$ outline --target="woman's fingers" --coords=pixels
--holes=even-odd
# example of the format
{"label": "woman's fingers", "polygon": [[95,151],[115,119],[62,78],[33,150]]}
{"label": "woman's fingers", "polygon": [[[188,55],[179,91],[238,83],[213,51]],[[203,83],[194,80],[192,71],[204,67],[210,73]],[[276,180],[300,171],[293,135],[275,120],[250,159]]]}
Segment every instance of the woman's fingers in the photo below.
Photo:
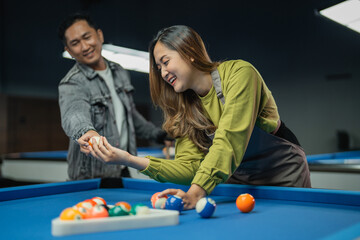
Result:
{"label": "woman's fingers", "polygon": [[85,154],[87,155],[91,152],[90,148],[92,148],[90,146],[80,145],[80,151]]}
{"label": "woman's fingers", "polygon": [[104,145],[107,149],[111,149],[112,148],[111,144],[107,141],[106,137],[103,137],[102,135],[101,140],[102,140]]}
{"label": "woman's fingers", "polygon": [[108,162],[109,160],[109,156],[111,156],[111,152],[103,145],[103,139],[101,136],[99,143],[100,144],[94,143],[93,144],[93,152],[94,152],[93,156],[105,162]]}
{"label": "woman's fingers", "polygon": [[176,195],[182,198],[185,196],[185,192],[180,189],[167,189],[165,190],[160,193],[159,193],[158,197],[164,197],[166,195]]}
{"label": "woman's fingers", "polygon": [[111,155],[111,151],[109,151],[107,147],[104,144],[104,137],[101,137],[99,143],[98,148],[101,152],[102,154],[106,156],[110,156]]}
{"label": "woman's fingers", "polygon": [[195,208],[198,198],[194,196],[192,195],[194,194],[184,192],[180,189],[166,189],[158,194],[158,197],[163,197],[166,195],[176,195],[183,199],[182,200],[184,205],[184,210],[187,210]]}

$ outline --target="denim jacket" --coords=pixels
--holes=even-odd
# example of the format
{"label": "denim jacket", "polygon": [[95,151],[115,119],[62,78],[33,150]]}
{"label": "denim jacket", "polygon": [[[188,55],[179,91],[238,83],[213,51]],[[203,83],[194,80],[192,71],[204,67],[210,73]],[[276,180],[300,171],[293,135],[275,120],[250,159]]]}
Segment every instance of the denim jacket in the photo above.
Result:
{"label": "denim jacket", "polygon": [[[88,131],[93,130],[106,137],[110,144],[116,147],[119,147],[120,134],[117,129],[115,119],[113,105],[109,90],[104,80],[91,68],[83,64],[77,62],[62,80],[59,84],[59,102],[61,114],[62,126],[66,134],[70,139],[67,159],[68,163],[68,175],[71,180],[76,180],[101,177],[120,177],[124,166],[118,165],[108,165],[96,159],[91,156],[87,156],[80,151],[80,147],[76,140]],[[113,76],[115,89],[126,110],[126,115],[129,135],[127,151],[133,155],[137,155],[136,146],[136,136],[143,139],[160,141],[165,137],[166,133],[148,121],[136,110],[132,95],[134,89],[131,84],[129,75],[127,71],[117,64],[106,60],[112,72]]]}

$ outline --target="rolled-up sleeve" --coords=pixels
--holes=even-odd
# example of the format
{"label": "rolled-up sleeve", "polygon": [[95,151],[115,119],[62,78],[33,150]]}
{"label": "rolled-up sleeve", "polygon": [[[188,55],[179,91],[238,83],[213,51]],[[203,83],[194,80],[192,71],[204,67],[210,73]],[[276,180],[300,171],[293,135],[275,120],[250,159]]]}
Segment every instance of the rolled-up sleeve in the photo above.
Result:
{"label": "rolled-up sleeve", "polygon": [[170,160],[151,157],[150,155],[146,157],[150,159],[150,163],[146,169],[142,171],[142,173],[160,182],[169,182],[186,185],[190,185],[204,157],[204,154],[187,138],[181,138],[176,140],[175,147],[176,151],[174,160]]}
{"label": "rolled-up sleeve", "polygon": [[88,131],[91,130],[95,130],[91,120],[91,106],[89,100],[90,99],[84,88],[87,87],[76,82],[70,80],[59,84],[59,103],[61,115],[62,126],[65,132],[71,139],[76,140]]}

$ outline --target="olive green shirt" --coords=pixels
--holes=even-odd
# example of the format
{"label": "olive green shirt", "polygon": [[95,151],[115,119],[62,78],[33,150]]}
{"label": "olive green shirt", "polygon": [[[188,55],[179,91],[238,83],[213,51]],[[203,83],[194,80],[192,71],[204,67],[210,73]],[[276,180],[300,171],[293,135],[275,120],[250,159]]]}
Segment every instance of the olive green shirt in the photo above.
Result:
{"label": "olive green shirt", "polygon": [[186,137],[177,139],[175,145],[175,160],[169,160],[161,159],[148,156],[150,163],[148,167],[141,172],[156,180],[162,182],[170,182],[187,185],[196,184],[201,186],[209,195],[216,185],[225,182],[239,166],[245,153],[253,128],[256,125],[268,133],[272,132],[276,129],[279,118],[277,107],[274,99],[258,71],[249,63],[241,60],[225,61],[218,66],[218,70],[221,80],[221,86],[225,101],[224,106],[217,96],[213,86],[207,95],[203,97],[199,97],[209,118],[217,128],[212,145],[206,155],[200,151],[192,141]]}

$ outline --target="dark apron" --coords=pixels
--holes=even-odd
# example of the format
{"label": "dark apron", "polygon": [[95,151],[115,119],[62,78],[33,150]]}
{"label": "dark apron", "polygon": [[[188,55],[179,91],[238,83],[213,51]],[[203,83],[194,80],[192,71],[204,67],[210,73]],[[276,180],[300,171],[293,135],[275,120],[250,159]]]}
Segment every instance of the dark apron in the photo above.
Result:
{"label": "dark apron", "polygon": [[[311,187],[310,174],[305,154],[303,150],[300,146],[285,139],[266,132],[255,125],[249,143],[242,161],[240,165],[226,183],[237,184],[258,185],[286,186],[291,187]],[[219,74],[216,69],[212,74],[213,83],[218,97],[224,105],[225,101],[221,88],[221,82]],[[208,137],[212,139],[214,135]],[[291,134],[291,131],[287,129]]]}

